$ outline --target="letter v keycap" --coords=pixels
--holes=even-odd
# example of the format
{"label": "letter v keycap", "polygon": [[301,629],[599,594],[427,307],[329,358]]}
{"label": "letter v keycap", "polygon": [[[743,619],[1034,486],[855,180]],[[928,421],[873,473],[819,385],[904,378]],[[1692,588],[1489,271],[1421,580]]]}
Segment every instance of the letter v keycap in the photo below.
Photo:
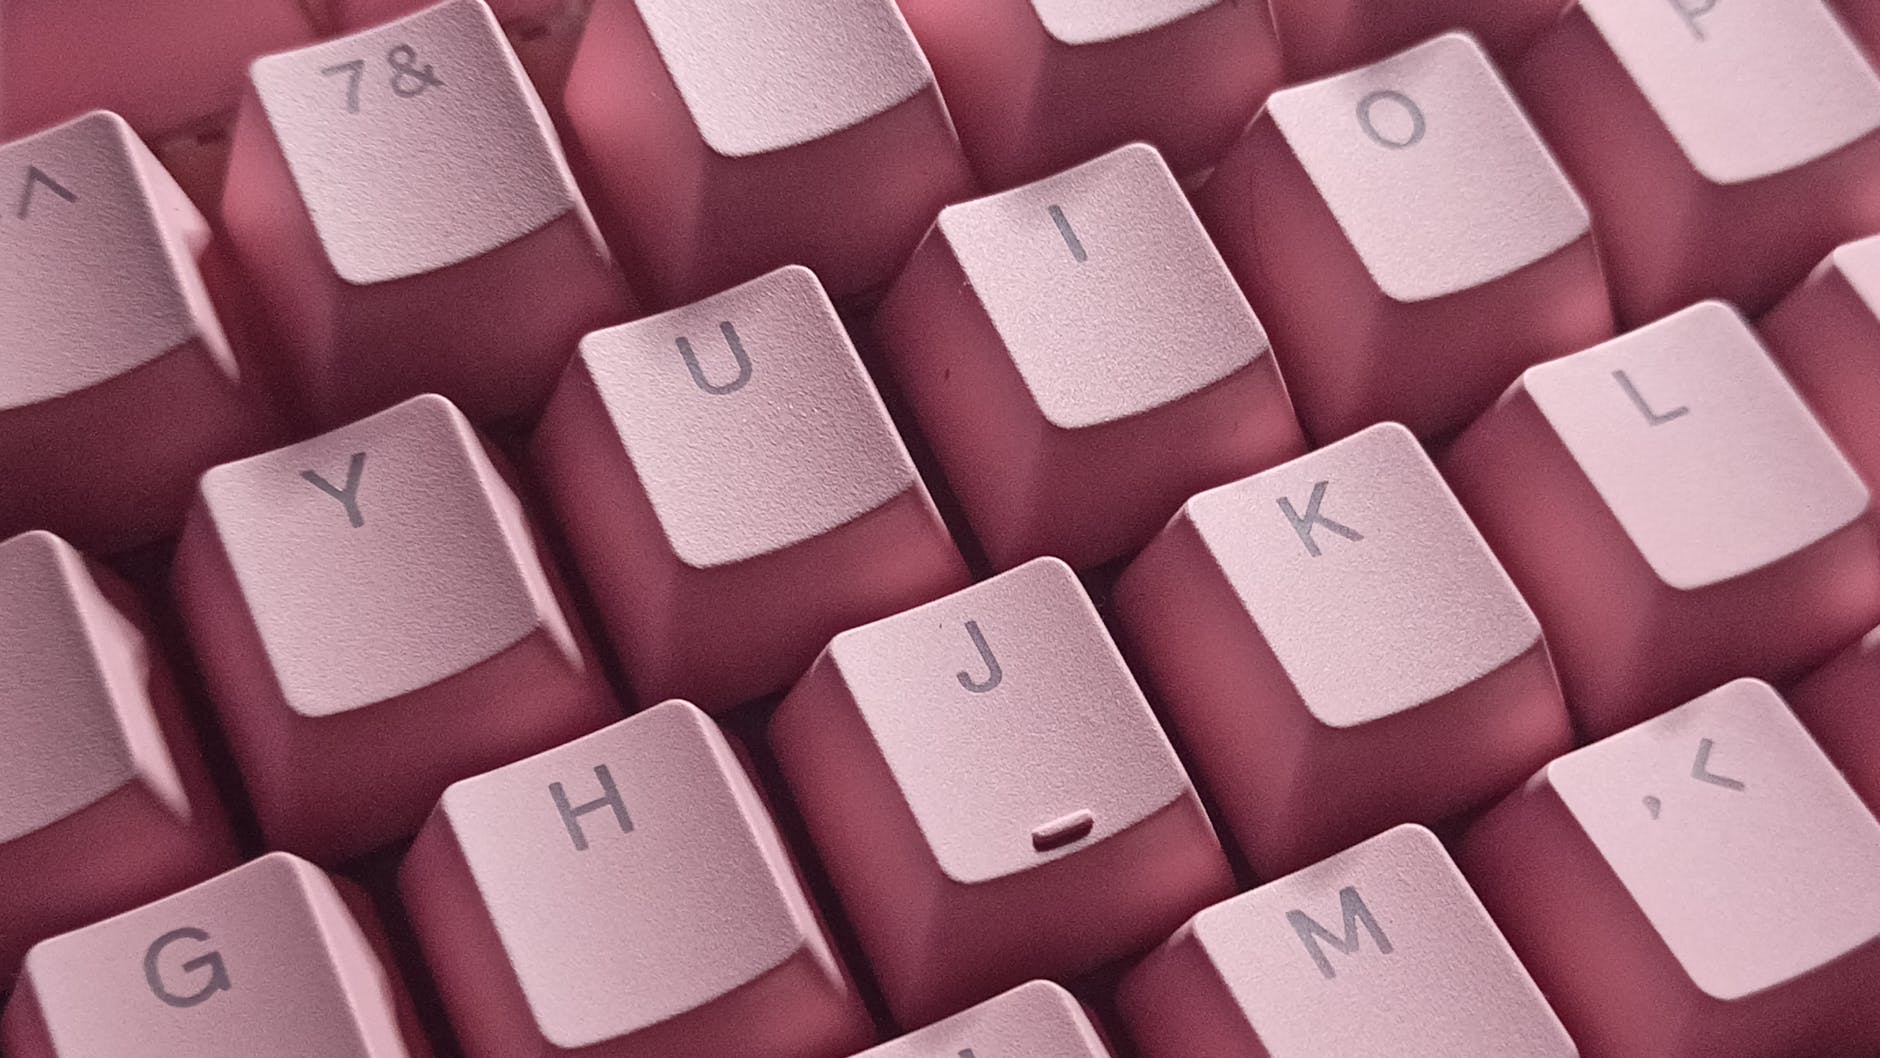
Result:
{"label": "letter v keycap", "polygon": [[564,741],[610,720],[614,709],[539,550],[520,503],[464,417],[442,397],[424,396],[300,444],[217,468],[205,475],[178,550],[174,579],[178,600],[258,816],[272,844],[328,860],[341,859],[414,832],[438,794],[451,781]]}

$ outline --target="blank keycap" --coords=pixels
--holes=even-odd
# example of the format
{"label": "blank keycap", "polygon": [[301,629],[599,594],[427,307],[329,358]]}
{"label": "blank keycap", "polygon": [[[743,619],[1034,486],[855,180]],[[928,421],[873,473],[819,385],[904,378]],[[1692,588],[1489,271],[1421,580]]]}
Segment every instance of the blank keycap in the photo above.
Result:
{"label": "blank keycap", "polygon": [[1189,779],[1072,571],[1058,560],[1040,559],[943,599],[838,636],[778,709],[769,731],[773,749],[893,1012],[903,1024],[920,1024],[1035,976],[1071,977],[1153,943],[1194,911],[1233,892],[1228,867]]}
{"label": "blank keycap", "polygon": [[524,512],[467,421],[443,398],[426,396],[294,446],[215,468],[205,475],[178,548],[173,582],[181,607],[256,811],[271,845],[335,861],[413,832],[447,783],[558,743],[605,723],[615,712],[539,554]]}
{"label": "blank keycap", "polygon": [[1518,90],[1591,205],[1620,318],[1636,326],[1705,297],[1724,298],[1759,313],[1797,282],[1836,244],[1880,228],[1880,78],[1822,0],[1584,0],[1543,37],[1514,74]]}
{"label": "blank keycap", "polygon": [[877,312],[876,325],[886,358],[989,556],[1000,567],[1046,553],[1083,567],[1107,561],[1144,544],[1187,496],[1300,454],[1305,444],[1264,332],[1155,149],[1134,144],[1038,184],[947,208]]}
{"label": "blank keycap", "polygon": [[1264,877],[1290,871],[1398,822],[1433,822],[1499,794],[1570,744],[1570,728],[1538,622],[1414,438],[1401,426],[1385,423],[1263,474],[1197,495],[1123,573],[1113,598],[1124,640],[1250,862]]}
{"label": "blank keycap", "polygon": [[800,884],[773,822],[724,734],[699,709],[671,700],[583,739],[449,787],[401,869],[401,891],[458,1033],[472,1058],[579,1053],[594,1058],[823,1058],[850,1053],[870,1041],[873,1026]]}
{"label": "blank keycap", "polygon": [[1787,696],[1798,716],[1871,809],[1880,815],[1880,635],[1871,632],[1793,688]]}
{"label": "blank keycap", "polygon": [[539,409],[582,333],[627,318],[633,304],[567,167],[546,113],[483,0],[449,0],[393,23],[256,62],[237,128],[222,211],[225,223],[287,343],[300,400],[321,423],[336,424],[418,393],[434,391],[449,397],[479,421],[529,416]]}
{"label": "blank keycap", "polygon": [[196,476],[209,466],[275,444],[279,426],[247,356],[237,356],[238,333],[225,330],[216,302],[227,308],[228,270],[202,218],[127,125],[112,114],[97,112],[0,148],[0,337],[0,534],[47,527],[101,552],[118,550],[172,531],[180,520]]}
{"label": "blank keycap", "polygon": [[810,266],[841,300],[884,284],[909,254],[940,206],[976,193],[933,74],[892,0],[756,0],[702,5],[692,0],[599,0],[594,7],[565,92],[569,120],[614,219],[622,226],[614,245],[630,244],[662,305],[682,304],[788,264]]}
{"label": "blank keycap", "polygon": [[1664,715],[1556,760],[1470,830],[1458,858],[1588,1058],[1658,1055],[1716,1058],[1819,1058],[1873,1054],[1880,1045],[1880,1009],[1871,1000],[1880,988],[1880,827],[1772,689],[1756,680],[1737,680]]}
{"label": "blank keycap", "polygon": [[593,334],[583,341],[533,440],[534,462],[642,703],[682,695],[714,711],[788,685],[835,632],[937,597],[967,583],[967,572],[829,301],[810,271],[792,266],[687,307]]}
{"label": "blank keycap", "polygon": [[944,0],[901,0],[900,6],[932,63],[972,165],[989,187],[1001,188],[1042,177],[1134,140],[1155,144],[1184,177],[1213,165],[1280,80],[1280,53],[1264,5],[1224,0],[996,0],[967,4]]}
{"label": "blank keycap", "polygon": [[1272,0],[1272,9],[1290,80],[1318,77],[1375,60],[1432,35],[1451,29],[1465,29],[1474,33],[1498,63],[1506,64],[1519,58],[1541,32],[1560,16],[1570,0],[1422,0],[1413,4],[1387,0]]}
{"label": "blank keycap", "polygon": [[143,136],[156,138],[222,117],[237,106],[248,61],[261,54],[311,41],[316,32],[300,2],[293,0],[9,0],[0,7],[0,134],[18,135],[99,107],[121,113]]}
{"label": "blank keycap", "polygon": [[1446,455],[1443,470],[1541,619],[1580,731],[1597,738],[1624,728],[1736,675],[1794,677],[1880,621],[1880,544],[1871,521],[1869,491],[1790,387],[1746,323],[1728,305],[1709,301],[1582,353],[1532,368]]}
{"label": "blank keycap", "polygon": [[859,1058],[1107,1058],[1112,1054],[1083,1008],[1072,995],[1056,984],[1041,980],[1029,982],[946,1019],[855,1056]]}
{"label": "blank keycap", "polygon": [[1406,824],[1331,858],[1200,912],[1123,980],[1118,1003],[1130,1034],[1147,1058],[1452,1058],[1470,1054],[1509,1058],[1574,1058],[1575,1045],[1439,842],[1424,828]]}
{"label": "blank keycap", "polygon": [[1474,39],[1451,33],[1358,71],[1278,91],[1197,195],[1197,207],[1271,335],[1308,435],[1324,443],[1380,420],[1402,421],[1423,438],[1447,434],[1463,426],[1527,365],[1590,345],[1611,335],[1610,309],[1586,209]]}
{"label": "blank keycap", "polygon": [[1783,370],[1869,485],[1880,481],[1880,432],[1872,428],[1880,418],[1880,235],[1841,246],[1757,325]]}
{"label": "blank keycap", "polygon": [[0,543],[0,982],[7,981],[29,944],[200,880],[234,863],[236,854],[164,659],[157,651],[130,590],[51,533],[34,531]]}
{"label": "blank keycap", "polygon": [[383,935],[362,892],[289,854],[275,852],[164,900],[40,944],[29,954],[23,977],[5,1012],[0,1034],[10,1058],[109,1058],[183,1055],[206,1058],[427,1058],[431,1050],[415,1029],[403,987],[383,953]]}

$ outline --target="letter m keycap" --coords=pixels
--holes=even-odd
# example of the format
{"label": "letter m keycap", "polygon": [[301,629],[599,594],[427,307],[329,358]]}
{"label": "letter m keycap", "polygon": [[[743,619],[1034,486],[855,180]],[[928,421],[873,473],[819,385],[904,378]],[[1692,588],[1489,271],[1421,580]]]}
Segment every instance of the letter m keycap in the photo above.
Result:
{"label": "letter m keycap", "polygon": [[1340,893],[1343,933],[1342,937],[1328,931],[1303,911],[1291,910],[1286,913],[1287,921],[1295,931],[1325,979],[1336,978],[1336,971],[1321,945],[1327,943],[1343,955],[1356,955],[1361,948],[1360,925],[1368,931],[1379,954],[1390,955],[1394,949],[1355,887],[1347,886]]}

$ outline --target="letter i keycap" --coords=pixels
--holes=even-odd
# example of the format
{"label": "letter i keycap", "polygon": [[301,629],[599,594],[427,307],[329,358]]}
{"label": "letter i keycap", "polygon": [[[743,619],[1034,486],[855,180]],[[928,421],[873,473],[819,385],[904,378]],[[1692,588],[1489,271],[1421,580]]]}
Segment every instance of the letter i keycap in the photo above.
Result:
{"label": "letter i keycap", "polygon": [[1774,690],[1757,680],[1737,680],[1642,724],[1557,759],[1475,824],[1460,846],[1459,862],[1589,1058],[1669,1055],[1714,1058],[1855,1058],[1880,1052],[1880,832],[1878,823]]}
{"label": "letter i keycap", "polygon": [[0,1024],[0,1042],[9,1058],[169,1058],[427,1058],[430,1053],[385,950],[383,935],[362,892],[287,853],[271,853],[190,889],[112,919],[45,941],[33,949]]}
{"label": "letter i keycap", "polygon": [[1146,1058],[1451,1058],[1494,1055],[1498,1058],[1575,1058],[1576,1048],[1547,1002],[1435,836],[1419,826],[1400,826],[1317,864],[1202,911],[1123,979],[1118,1003],[1128,1030]]}
{"label": "letter i keycap", "polygon": [[593,1058],[826,1058],[853,1052],[871,1040],[872,1029],[855,989],[803,891],[779,834],[730,743],[706,715],[686,702],[669,701],[574,742],[449,787],[399,872],[403,897],[455,1027],[471,1058],[575,1054]]}
{"label": "letter i keycap", "polygon": [[467,420],[442,397],[424,396],[300,444],[213,469],[205,475],[178,549],[173,580],[181,609],[260,822],[272,844],[333,862],[414,832],[446,784],[592,730],[617,715],[576,627],[569,619],[519,502]]}

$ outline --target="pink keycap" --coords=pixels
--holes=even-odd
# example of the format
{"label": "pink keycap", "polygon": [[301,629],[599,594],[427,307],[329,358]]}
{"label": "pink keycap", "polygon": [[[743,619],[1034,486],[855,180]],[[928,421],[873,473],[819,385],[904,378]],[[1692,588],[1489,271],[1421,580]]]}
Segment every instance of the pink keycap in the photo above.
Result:
{"label": "pink keycap", "polygon": [[1880,235],[1840,246],[1808,278],[1757,325],[1781,367],[1870,486],[1880,481],[1880,432],[1872,428],[1880,414]]}
{"label": "pink keycap", "polygon": [[164,900],[50,940],[33,949],[0,1027],[9,1058],[117,1058],[182,1055],[204,1058],[425,1058],[431,1050],[415,1028],[409,1002],[383,951],[383,935],[362,892],[289,854],[275,852]]}
{"label": "pink keycap", "polygon": [[1324,443],[1380,420],[1402,421],[1423,438],[1447,434],[1463,426],[1525,367],[1611,336],[1610,310],[1586,209],[1480,48],[1465,34],[1448,34],[1358,71],[1278,91],[1197,195],[1197,207],[1270,334],[1308,435]]}
{"label": "pink keycap", "polygon": [[235,863],[235,851],[166,663],[150,640],[140,609],[128,588],[52,534],[34,531],[0,543],[0,984],[8,980],[28,946],[42,939],[200,880]]}
{"label": "pink keycap", "polygon": [[1572,1058],[1578,1053],[1556,1016],[1437,839],[1422,827],[1405,824],[1317,864],[1201,911],[1124,978],[1117,1001],[1130,1033],[1145,1058],[1449,1058],[1472,1055],[1506,1058]]}
{"label": "pink keycap", "polygon": [[302,5],[295,0],[9,0],[0,7],[0,134],[18,135],[99,107],[121,113],[144,137],[159,137],[220,118],[237,105],[247,64],[254,56],[313,40],[316,31]]}
{"label": "pink keycap", "polygon": [[1529,52],[1513,77],[1534,118],[1589,200],[1620,319],[1636,326],[1707,296],[1732,300],[1754,314],[1768,307],[1839,242],[1880,229],[1880,77],[1822,0],[1583,0]]}
{"label": "pink keycap", "polygon": [[642,703],[680,695],[715,711],[788,685],[836,632],[937,597],[967,583],[967,572],[829,301],[809,270],[792,266],[684,308],[587,336],[546,412],[532,444],[535,465]]}
{"label": "pink keycap", "polygon": [[1072,571],[1060,561],[1042,558],[943,599],[838,636],[779,707],[770,727],[771,744],[891,1008],[902,1024],[920,1024],[1036,976],[1070,977],[1152,944],[1199,908],[1232,892],[1232,876],[1192,784]]}
{"label": "pink keycap", "polygon": [[1155,149],[1133,144],[1046,181],[946,209],[875,315],[884,355],[992,562],[1002,567],[1046,553],[1084,568],[1140,548],[1187,496],[1302,453],[1304,441],[1264,332]]}
{"label": "pink keycap", "polygon": [[[376,25],[425,8],[436,0],[325,0],[330,5],[332,21],[341,26],[356,29]],[[517,23],[529,26],[538,25],[555,19],[574,7],[576,0],[487,0],[487,6],[503,24]]]}
{"label": "pink keycap", "polygon": [[444,399],[427,395],[315,439],[208,471],[179,543],[174,573],[176,595],[269,844],[332,861],[413,833],[447,783],[590,731],[616,715],[575,625],[569,621],[520,505],[464,417]]}
{"label": "pink keycap", "polygon": [[1270,471],[1194,496],[1120,577],[1113,599],[1123,638],[1248,859],[1263,877],[1290,871],[1398,822],[1433,822],[1499,794],[1570,744],[1569,724],[1538,622],[1414,438],[1402,426],[1384,423]]}
{"label": "pink keycap", "polygon": [[1783,679],[1798,674],[1880,622],[1880,552],[1866,488],[1781,374],[1746,323],[1728,305],[1708,301],[1590,350],[1532,368],[1445,456],[1444,471],[1541,619],[1579,729],[1595,738],[1611,734],[1739,674]]}
{"label": "pink keycap", "polygon": [[1666,714],[1556,760],[1473,827],[1458,854],[1463,867],[1588,1058],[1629,1058],[1641,1055],[1771,1058],[1871,1055],[1880,1044],[1880,915],[1880,826],[1768,684],[1739,679]]}
{"label": "pink keycap", "polygon": [[1294,80],[1318,77],[1375,60],[1432,35],[1457,28],[1473,32],[1499,64],[1516,60],[1569,4],[1571,0],[1423,0],[1414,4],[1387,0],[1272,0],[1272,9],[1289,77]]}
{"label": "pink keycap", "polygon": [[630,244],[662,305],[683,304],[789,263],[812,267],[839,300],[885,284],[911,251],[940,207],[976,192],[930,68],[892,0],[743,0],[735,4],[698,4],[693,0],[598,0],[566,86],[566,111],[618,231],[613,244]]}
{"label": "pink keycap", "polygon": [[872,1025],[798,878],[773,822],[729,742],[704,713],[684,701],[669,701],[580,740],[449,787],[401,868],[401,890],[454,1023],[471,1058],[577,1054],[594,1058],[827,1058],[850,1053],[872,1039]]}
{"label": "pink keycap", "polygon": [[1281,78],[1279,49],[1264,5],[1225,0],[991,0],[967,5],[948,0],[901,0],[900,7],[932,63],[972,165],[989,187],[1002,188],[1042,177],[1134,140],[1155,144],[1183,176],[1201,172],[1216,162]]}
{"label": "pink keycap", "polygon": [[1060,986],[1040,980],[1026,983],[946,1019],[855,1056],[859,1058],[1110,1058],[1111,1053],[1081,1004]]}
{"label": "pink keycap", "polygon": [[97,111],[35,136],[0,146],[0,332],[0,535],[30,528],[51,528],[93,549],[118,550],[175,530],[201,470],[274,444],[280,429],[238,333],[225,330],[215,302],[227,307],[230,275],[205,222],[128,126],[114,115]]}
{"label": "pink keycap", "polygon": [[1880,815],[1880,634],[1871,632],[1793,688],[1787,696],[1798,716],[1871,809]]}
{"label": "pink keycap", "polygon": [[321,423],[336,424],[418,393],[439,391],[481,421],[534,415],[583,333],[630,316],[632,301],[573,180],[542,105],[483,0],[447,0],[395,22],[256,62],[237,128],[222,209],[225,224],[290,349],[289,363],[303,404]]}

